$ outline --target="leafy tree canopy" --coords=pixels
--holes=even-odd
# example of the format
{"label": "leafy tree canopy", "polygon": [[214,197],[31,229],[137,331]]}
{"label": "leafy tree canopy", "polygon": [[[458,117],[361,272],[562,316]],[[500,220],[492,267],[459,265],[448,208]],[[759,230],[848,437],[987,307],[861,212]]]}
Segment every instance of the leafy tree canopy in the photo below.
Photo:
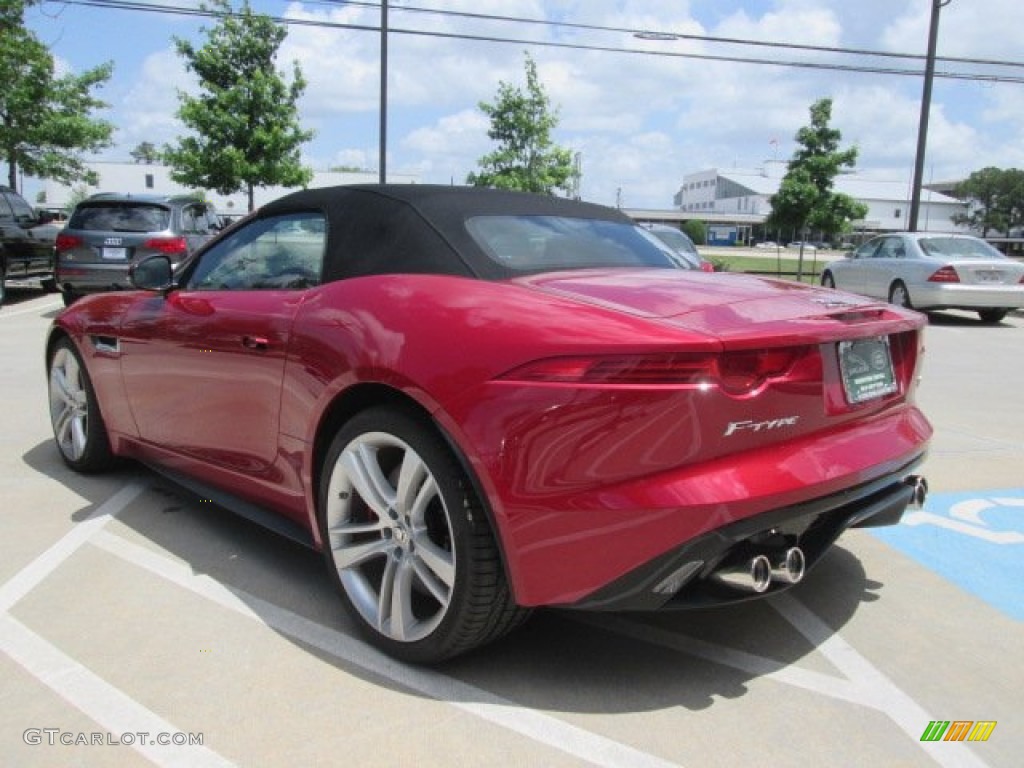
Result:
{"label": "leafy tree canopy", "polygon": [[1005,169],[987,167],[973,173],[956,188],[956,195],[968,202],[968,213],[953,216],[954,223],[979,231],[982,237],[986,237],[990,231],[1009,233],[1024,226],[1024,171],[1015,168]]}
{"label": "leafy tree canopy", "polygon": [[155,145],[148,141],[144,141],[137,145],[129,154],[136,163],[149,165],[161,162],[161,155],[160,151]]}
{"label": "leafy tree canopy", "polygon": [[192,187],[212,189],[226,195],[245,189],[252,211],[255,186],[304,186],[312,179],[312,170],[301,164],[300,146],[314,136],[312,131],[303,131],[298,120],[297,102],[307,86],[297,63],[293,63],[290,83],[275,68],[277,52],[288,32],[266,15],[254,13],[247,0],[236,13],[228,0],[213,0],[201,6],[218,14],[218,22],[213,28],[203,28],[207,42],[198,48],[186,40],[175,38],[176,49],[199,80],[199,96],[179,93],[180,105],[178,116],[193,133],[162,152],[174,180]]}
{"label": "leafy tree canopy", "polygon": [[821,99],[810,107],[811,124],[801,128],[795,136],[799,148],[793,155],[778,192],[771,199],[772,211],[765,226],[770,230],[819,231],[827,237],[846,231],[851,221],[863,218],[867,213],[867,206],[846,195],[832,191],[835,177],[845,170],[855,167],[858,152],[855,146],[845,150],[840,150],[841,132],[830,126],[832,103],[831,99]]}
{"label": "leafy tree canopy", "polygon": [[104,84],[112,75],[112,64],[108,62],[80,74],[55,75],[53,58],[49,51],[23,24],[24,9],[32,3],[22,0],[5,0],[0,6],[0,99],[0,156],[8,164],[8,185],[16,189],[19,172],[68,184],[78,181],[96,182],[96,174],[87,170],[80,156],[84,152],[94,152],[110,145],[113,127],[109,122],[92,117],[93,112],[108,106],[93,95],[93,91]]}
{"label": "leafy tree canopy", "polygon": [[558,122],[557,111],[552,111],[548,98],[539,81],[535,62],[527,53],[525,62],[526,80],[526,91],[505,82],[500,83],[494,104],[480,103],[479,108],[492,120],[488,135],[499,147],[478,160],[479,171],[468,175],[467,183],[476,186],[552,194],[557,190],[570,191],[574,173],[571,150],[554,145],[551,135]]}

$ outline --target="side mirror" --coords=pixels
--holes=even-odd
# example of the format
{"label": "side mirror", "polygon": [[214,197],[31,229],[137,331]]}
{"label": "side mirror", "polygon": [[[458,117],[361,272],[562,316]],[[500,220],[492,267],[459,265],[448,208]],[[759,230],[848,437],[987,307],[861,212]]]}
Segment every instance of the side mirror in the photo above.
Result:
{"label": "side mirror", "polygon": [[174,287],[172,266],[169,256],[162,254],[155,254],[132,264],[129,269],[129,279],[133,286],[142,290],[161,292],[169,290]]}

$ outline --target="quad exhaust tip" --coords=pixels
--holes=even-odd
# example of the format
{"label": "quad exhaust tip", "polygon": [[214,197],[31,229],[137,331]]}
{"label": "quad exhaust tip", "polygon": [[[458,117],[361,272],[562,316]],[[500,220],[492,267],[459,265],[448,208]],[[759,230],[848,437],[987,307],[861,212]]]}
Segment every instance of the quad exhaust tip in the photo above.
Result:
{"label": "quad exhaust tip", "polygon": [[773,581],[793,585],[799,583],[804,577],[806,566],[805,558],[801,549],[797,547],[791,547],[785,551],[771,569],[771,577]]}
{"label": "quad exhaust tip", "polygon": [[912,489],[912,495],[908,505],[909,508],[919,510],[923,508],[928,494],[928,484],[924,476],[912,475],[906,478],[905,484]]}
{"label": "quad exhaust tip", "polygon": [[712,574],[712,578],[719,583],[744,591],[760,594],[766,592],[773,582],[789,585],[797,584],[803,579],[806,569],[805,556],[799,547],[791,547],[774,556],[774,561],[764,554],[756,555],[734,566],[720,569]]}

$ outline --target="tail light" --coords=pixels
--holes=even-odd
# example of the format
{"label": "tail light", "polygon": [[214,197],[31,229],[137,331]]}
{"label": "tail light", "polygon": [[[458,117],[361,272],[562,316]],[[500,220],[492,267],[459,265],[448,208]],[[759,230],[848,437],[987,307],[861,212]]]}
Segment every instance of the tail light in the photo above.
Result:
{"label": "tail light", "polygon": [[946,266],[939,269],[928,278],[928,282],[941,283],[959,283],[960,279],[955,269],[951,266]]}
{"label": "tail light", "polygon": [[563,357],[541,360],[516,369],[499,378],[506,380],[545,383],[605,385],[667,385],[698,384],[710,378],[714,356],[699,354],[623,355],[584,357]]}
{"label": "tail light", "polygon": [[145,248],[155,250],[168,255],[184,255],[187,251],[187,243],[185,237],[164,237],[162,238],[152,238],[146,241],[144,245]]}
{"label": "tail light", "polygon": [[726,353],[716,359],[716,377],[725,392],[736,395],[745,394],[760,388],[768,380],[781,377],[788,372],[802,351],[799,347]]}
{"label": "tail light", "polygon": [[759,389],[767,382],[796,375],[802,381],[821,377],[820,361],[809,346],[788,348],[729,352],[720,354],[690,353],[549,358],[525,365],[501,376],[501,380],[556,384],[601,385],[694,386],[704,390],[717,386],[728,394],[736,396],[749,394]]}
{"label": "tail light", "polygon": [[59,233],[56,237],[55,242],[55,248],[58,253],[74,249],[82,245],[84,241],[80,237],[73,235],[63,233]]}

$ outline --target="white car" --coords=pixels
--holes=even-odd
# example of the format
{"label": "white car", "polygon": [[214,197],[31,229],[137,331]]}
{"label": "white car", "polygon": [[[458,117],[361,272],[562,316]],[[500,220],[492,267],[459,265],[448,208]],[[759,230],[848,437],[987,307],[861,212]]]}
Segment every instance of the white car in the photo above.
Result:
{"label": "white car", "polygon": [[983,323],[999,323],[1011,310],[1024,308],[1024,264],[1005,256],[986,242],[974,236],[920,233],[897,233],[873,238],[841,260],[830,263],[821,278],[822,285],[885,300],[906,307],[924,310],[957,309],[977,311]]}

